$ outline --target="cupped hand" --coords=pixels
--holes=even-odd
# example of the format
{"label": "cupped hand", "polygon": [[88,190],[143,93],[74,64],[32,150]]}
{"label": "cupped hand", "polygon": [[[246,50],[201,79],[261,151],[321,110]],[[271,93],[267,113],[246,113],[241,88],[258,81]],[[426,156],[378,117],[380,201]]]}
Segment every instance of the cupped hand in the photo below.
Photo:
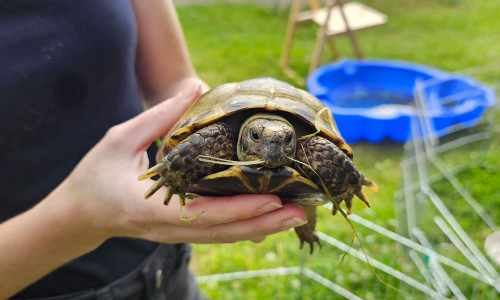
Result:
{"label": "cupped hand", "polygon": [[145,150],[155,139],[166,134],[187,108],[201,93],[201,84],[190,84],[185,90],[174,97],[149,109],[131,120],[111,128],[104,137],[82,160],[60,187],[58,192],[71,197],[66,197],[65,202],[77,222],[96,232],[102,240],[115,236],[122,236],[146,239],[159,242],[170,243],[186,242],[207,243],[234,242],[244,240],[262,241],[267,235],[304,224],[306,219],[304,212],[297,206],[287,204],[283,205],[278,197],[273,195],[241,195],[222,197],[208,197],[200,196],[193,200],[188,200],[183,209],[183,218],[191,218],[204,210],[203,214],[191,221],[180,220],[180,210],[178,198],[174,197],[168,206],[163,206],[163,196],[167,188],[163,188],[146,201],[142,196],[152,184],[152,180],[138,181],[138,176],[148,168],[149,162]]}

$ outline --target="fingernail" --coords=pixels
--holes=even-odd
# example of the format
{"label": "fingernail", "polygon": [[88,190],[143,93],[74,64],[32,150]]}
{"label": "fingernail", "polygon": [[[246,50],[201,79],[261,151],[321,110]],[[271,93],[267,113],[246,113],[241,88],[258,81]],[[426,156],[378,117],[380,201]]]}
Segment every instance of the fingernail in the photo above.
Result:
{"label": "fingernail", "polygon": [[287,229],[295,227],[301,226],[307,223],[307,220],[303,220],[297,217],[293,217],[293,218],[286,220],[283,222],[283,226],[286,230]]}
{"label": "fingernail", "polygon": [[283,207],[283,205],[279,203],[275,202],[270,202],[258,210],[259,213],[262,214],[278,209]]}

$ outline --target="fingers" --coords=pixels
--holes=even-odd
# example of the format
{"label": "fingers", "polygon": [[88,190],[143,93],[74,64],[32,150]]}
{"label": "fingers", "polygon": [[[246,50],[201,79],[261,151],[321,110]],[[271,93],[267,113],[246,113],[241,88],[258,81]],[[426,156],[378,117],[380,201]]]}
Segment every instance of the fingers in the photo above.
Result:
{"label": "fingers", "polygon": [[155,195],[151,204],[156,207],[157,215],[154,217],[158,220],[169,220],[169,222],[176,225],[203,228],[220,224],[230,223],[239,220],[252,218],[280,208],[283,206],[279,197],[272,195],[251,195],[253,194],[221,197],[213,197],[199,196],[192,200],[186,200],[186,204],[182,209],[182,218],[189,219],[194,217],[204,210],[204,213],[193,220],[188,222],[180,220],[180,206],[178,198],[175,194],[168,206],[163,206],[163,195]]}
{"label": "fingers", "polygon": [[287,204],[281,208],[250,219],[245,219],[225,224],[221,224],[209,227],[202,230],[194,228],[185,228],[183,236],[188,241],[193,241],[199,243],[229,243],[246,240],[262,241],[265,236],[305,224],[306,220],[305,214],[298,206]]}
{"label": "fingers", "polygon": [[185,217],[190,218],[202,210],[206,212],[199,218],[194,220],[194,225],[199,226],[210,226],[232,222],[243,219],[249,219],[280,208],[283,206],[279,197],[272,195],[255,195],[250,194],[246,195],[242,195],[222,197],[199,197],[198,201],[190,201],[186,203]]}
{"label": "fingers", "polygon": [[200,196],[193,200],[186,200],[186,204],[182,210],[182,218],[187,219],[191,218],[204,211],[200,216],[190,221],[181,221],[179,198],[175,195],[168,206],[164,206],[162,196],[156,194],[148,200],[141,203],[149,207],[143,217],[153,223],[146,234],[140,237],[161,242],[175,243],[182,242],[207,243],[225,243],[245,240],[262,241],[267,235],[305,224],[306,216],[303,210],[296,205],[288,204],[283,205],[278,197],[274,195],[242,195],[222,197],[206,197]]}
{"label": "fingers", "polygon": [[118,126],[121,135],[126,137],[129,142],[134,145],[133,150],[136,152],[144,151],[154,140],[166,134],[193,102],[200,96],[202,91],[201,86],[201,82],[197,81],[192,83],[184,90],[172,98],[161,103],[149,109],[132,119]]}
{"label": "fingers", "polygon": [[260,236],[262,237],[258,237],[250,240],[253,242],[256,243],[260,243],[264,241],[267,236]]}

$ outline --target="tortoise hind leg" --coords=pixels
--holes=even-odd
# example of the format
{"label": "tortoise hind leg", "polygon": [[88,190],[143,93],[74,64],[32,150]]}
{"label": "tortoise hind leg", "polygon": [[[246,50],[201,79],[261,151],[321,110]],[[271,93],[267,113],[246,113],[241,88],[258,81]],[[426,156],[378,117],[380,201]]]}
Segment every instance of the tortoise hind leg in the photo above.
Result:
{"label": "tortoise hind leg", "polygon": [[231,160],[235,158],[235,152],[231,129],[228,125],[222,122],[218,122],[203,128],[197,131],[182,141],[160,160],[158,164],[149,169],[139,176],[139,180],[141,180],[152,177],[156,175],[161,175],[158,180],[145,194],[146,199],[151,196],[165,184],[169,187],[165,199],[165,205],[168,204],[173,194],[185,194],[187,187],[195,183],[204,176],[224,169],[226,166],[198,161],[198,156],[202,155]]}
{"label": "tortoise hind leg", "polygon": [[308,223],[298,227],[295,227],[295,231],[300,240],[300,248],[302,249],[304,245],[304,241],[308,243],[310,248],[310,254],[312,254],[314,250],[314,243],[318,244],[319,249],[321,249],[321,244],[319,238],[315,229],[317,215],[316,217],[316,206],[306,206],[300,205],[306,214]]}

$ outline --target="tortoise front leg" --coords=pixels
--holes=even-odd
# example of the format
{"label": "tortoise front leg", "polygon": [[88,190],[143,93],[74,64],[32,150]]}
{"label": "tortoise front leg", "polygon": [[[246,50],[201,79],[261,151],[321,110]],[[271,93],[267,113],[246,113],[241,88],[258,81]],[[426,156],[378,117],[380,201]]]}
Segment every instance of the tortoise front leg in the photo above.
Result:
{"label": "tortoise front leg", "polygon": [[316,206],[306,206],[300,205],[306,214],[308,223],[298,227],[295,227],[295,231],[300,240],[300,248],[302,249],[305,241],[309,244],[310,248],[310,254],[312,254],[314,250],[314,243],[317,243],[321,250],[321,244],[316,231],[315,228],[317,216],[316,210]]}
{"label": "tortoise front leg", "polygon": [[202,155],[231,160],[236,158],[231,129],[228,125],[222,122],[218,122],[203,128],[195,132],[190,136],[181,142],[156,165],[140,175],[139,181],[157,175],[161,176],[145,194],[146,199],[151,196],[165,184],[169,187],[164,202],[167,206],[173,194],[185,194],[188,187],[207,175],[224,169],[226,166],[199,161],[197,156]]}
{"label": "tortoise front leg", "polygon": [[298,166],[303,170],[303,175],[309,178],[321,187],[326,188],[335,201],[334,206],[333,213],[336,213],[338,204],[345,200],[348,213],[351,213],[352,203],[352,199],[354,195],[364,202],[366,206],[370,206],[369,201],[362,191],[362,187],[365,186],[374,190],[378,190],[377,186],[356,169],[350,158],[338,147],[331,141],[319,136],[314,136],[306,139],[301,143],[297,149],[297,159],[307,165],[302,165]]}

